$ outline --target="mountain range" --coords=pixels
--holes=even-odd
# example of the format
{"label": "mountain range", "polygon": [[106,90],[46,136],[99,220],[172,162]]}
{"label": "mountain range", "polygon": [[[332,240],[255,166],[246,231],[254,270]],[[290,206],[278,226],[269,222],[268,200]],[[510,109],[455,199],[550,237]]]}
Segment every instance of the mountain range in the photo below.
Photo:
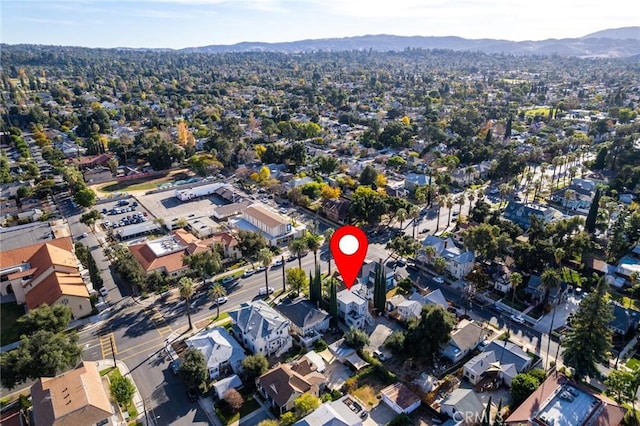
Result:
{"label": "mountain range", "polygon": [[340,38],[312,39],[288,42],[271,43],[257,42],[245,42],[229,45],[213,45],[180,49],[181,52],[213,53],[232,52],[277,52],[296,53],[316,51],[340,51],[355,50],[400,51],[407,48],[444,49],[459,51],[477,51],[487,53],[500,53],[514,55],[556,55],[589,58],[603,57],[608,58],[622,58],[640,55],[640,26],[612,29],[608,29],[589,34],[579,38],[550,39],[537,41],[515,41],[491,39],[469,39],[452,36],[441,37],[419,36],[369,35]]}

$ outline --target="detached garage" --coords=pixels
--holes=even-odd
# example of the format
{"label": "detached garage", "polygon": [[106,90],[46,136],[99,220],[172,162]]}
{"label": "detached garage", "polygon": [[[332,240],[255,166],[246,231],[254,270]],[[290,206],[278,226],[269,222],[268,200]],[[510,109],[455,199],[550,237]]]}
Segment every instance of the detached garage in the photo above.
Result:
{"label": "detached garage", "polygon": [[409,414],[419,407],[421,403],[421,399],[406,386],[402,383],[398,382],[381,390],[382,399],[392,410],[398,414]]}

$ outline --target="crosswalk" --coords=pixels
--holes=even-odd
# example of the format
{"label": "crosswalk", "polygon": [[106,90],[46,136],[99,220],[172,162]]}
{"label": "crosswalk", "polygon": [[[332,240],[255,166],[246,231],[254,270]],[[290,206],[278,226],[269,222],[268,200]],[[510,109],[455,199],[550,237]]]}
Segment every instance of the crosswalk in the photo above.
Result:
{"label": "crosswalk", "polygon": [[101,349],[102,355],[102,359],[110,359],[114,357],[114,355],[118,354],[115,338],[112,332],[104,334],[99,335],[99,341]]}
{"label": "crosswalk", "polygon": [[160,336],[170,335],[174,330],[167,322],[164,317],[158,309],[154,306],[155,307],[149,307],[145,308],[145,310],[149,316],[155,327]]}

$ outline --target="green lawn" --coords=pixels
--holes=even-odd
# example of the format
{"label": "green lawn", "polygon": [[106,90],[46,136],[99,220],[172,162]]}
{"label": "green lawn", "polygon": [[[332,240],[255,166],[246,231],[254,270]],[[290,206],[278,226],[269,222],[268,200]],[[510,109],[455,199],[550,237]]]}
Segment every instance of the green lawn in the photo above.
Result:
{"label": "green lawn", "polygon": [[572,269],[566,267],[562,267],[562,279],[567,283],[574,286],[575,287],[581,287],[582,283],[582,281],[579,273],[576,271]]}
{"label": "green lawn", "polygon": [[16,326],[16,320],[25,314],[24,307],[13,303],[5,303],[0,306],[0,346],[2,346],[15,342],[19,340],[19,335]]}
{"label": "green lawn", "polygon": [[639,368],[640,366],[640,360],[636,359],[638,358],[632,357],[626,364],[626,366],[634,370]]}
{"label": "green lawn", "polygon": [[245,417],[261,407],[260,406],[259,403],[251,396],[242,395],[245,399],[244,403],[241,408],[239,412],[234,414],[229,411],[227,407],[226,403],[218,401],[215,405],[215,410],[220,420],[224,425],[228,425],[239,421],[243,417]]}

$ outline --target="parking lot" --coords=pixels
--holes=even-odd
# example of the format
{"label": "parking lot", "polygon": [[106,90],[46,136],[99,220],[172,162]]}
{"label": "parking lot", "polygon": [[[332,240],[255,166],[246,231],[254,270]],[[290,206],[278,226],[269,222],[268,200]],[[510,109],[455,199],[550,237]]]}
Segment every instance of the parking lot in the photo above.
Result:
{"label": "parking lot", "polygon": [[102,225],[105,231],[110,231],[114,232],[121,228],[128,226],[153,220],[148,211],[142,207],[133,198],[126,200],[122,200],[101,204],[96,207],[99,212],[103,215]]}
{"label": "parking lot", "polygon": [[175,189],[162,192],[137,196],[138,202],[155,217],[160,218],[181,218],[211,216],[216,207],[228,204],[218,196],[213,195],[194,200],[184,202],[179,200],[175,195]]}

